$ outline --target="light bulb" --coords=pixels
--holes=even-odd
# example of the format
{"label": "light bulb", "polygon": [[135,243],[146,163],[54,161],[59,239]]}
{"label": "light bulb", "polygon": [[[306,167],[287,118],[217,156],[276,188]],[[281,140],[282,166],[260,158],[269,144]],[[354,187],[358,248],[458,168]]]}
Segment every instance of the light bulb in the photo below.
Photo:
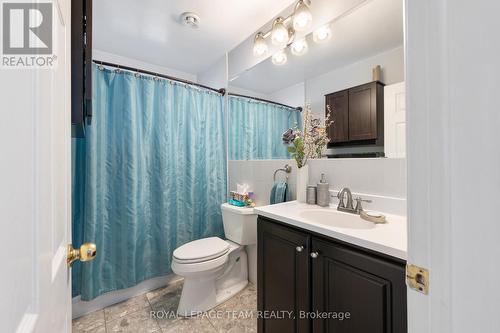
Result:
{"label": "light bulb", "polygon": [[317,43],[322,43],[328,41],[331,37],[332,33],[331,30],[330,25],[326,25],[319,28],[313,32],[313,40]]}
{"label": "light bulb", "polygon": [[291,49],[292,54],[299,56],[306,54],[308,51],[308,44],[305,38],[292,42]]}
{"label": "light bulb", "polygon": [[281,48],[285,47],[287,44],[289,39],[289,35],[288,30],[286,27],[283,22],[283,17],[279,17],[274,21],[271,36],[271,40],[273,44]]}
{"label": "light bulb", "polygon": [[259,32],[255,37],[253,49],[253,52],[255,56],[262,56],[267,53],[268,49],[268,47],[263,34],[262,32]]}
{"label": "light bulb", "polygon": [[310,26],[312,22],[312,15],[306,3],[305,4],[303,0],[301,0],[297,3],[293,16],[293,28],[297,31],[302,31],[310,27]]}
{"label": "light bulb", "polygon": [[282,65],[286,64],[287,60],[287,56],[284,50],[280,50],[272,56],[272,63],[275,65]]}

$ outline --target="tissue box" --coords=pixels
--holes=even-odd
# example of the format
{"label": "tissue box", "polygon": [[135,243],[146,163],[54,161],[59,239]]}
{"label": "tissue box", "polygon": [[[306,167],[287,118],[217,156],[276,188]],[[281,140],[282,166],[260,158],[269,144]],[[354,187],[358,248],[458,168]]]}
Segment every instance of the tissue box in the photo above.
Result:
{"label": "tissue box", "polygon": [[230,199],[233,200],[239,201],[241,202],[245,202],[249,199],[248,194],[244,193],[246,194],[239,193],[235,191],[231,191],[230,194]]}

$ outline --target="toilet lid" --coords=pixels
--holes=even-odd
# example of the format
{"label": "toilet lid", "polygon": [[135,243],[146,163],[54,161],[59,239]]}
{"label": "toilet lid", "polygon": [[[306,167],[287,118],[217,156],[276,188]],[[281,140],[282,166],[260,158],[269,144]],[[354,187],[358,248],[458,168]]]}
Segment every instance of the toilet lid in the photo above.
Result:
{"label": "toilet lid", "polygon": [[193,241],[185,244],[177,248],[173,253],[174,258],[175,260],[187,263],[192,263],[210,260],[219,257],[224,254],[228,252],[230,246],[229,243],[217,237],[210,237]]}

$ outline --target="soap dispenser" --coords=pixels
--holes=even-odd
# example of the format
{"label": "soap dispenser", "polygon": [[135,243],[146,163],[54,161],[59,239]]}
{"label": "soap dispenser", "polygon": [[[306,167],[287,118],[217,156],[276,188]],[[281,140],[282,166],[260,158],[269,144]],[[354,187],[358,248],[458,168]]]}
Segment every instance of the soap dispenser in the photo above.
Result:
{"label": "soap dispenser", "polygon": [[317,185],[317,205],[324,207],[325,207],[329,206],[330,198],[329,188],[329,184],[326,180],[325,175],[326,174],[322,173],[320,182]]}

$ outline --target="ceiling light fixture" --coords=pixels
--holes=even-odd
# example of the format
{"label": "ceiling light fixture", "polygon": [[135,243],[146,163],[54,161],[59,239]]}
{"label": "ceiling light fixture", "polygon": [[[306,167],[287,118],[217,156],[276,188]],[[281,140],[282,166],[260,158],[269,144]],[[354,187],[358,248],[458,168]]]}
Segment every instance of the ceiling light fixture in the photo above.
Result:
{"label": "ceiling light fixture", "polygon": [[272,56],[272,64],[280,66],[286,64],[287,60],[287,55],[285,51],[284,50],[280,50]]}
{"label": "ceiling light fixture", "polygon": [[312,15],[310,10],[308,6],[303,0],[299,0],[295,7],[294,13],[293,16],[293,28],[297,31],[302,31],[307,29],[311,26],[312,22]]}
{"label": "ceiling light fixture", "polygon": [[262,56],[266,54],[268,50],[268,47],[264,37],[264,34],[260,31],[255,37],[253,49],[253,52],[255,56]]}
{"label": "ceiling light fixture", "polygon": [[319,28],[313,32],[313,40],[317,43],[323,43],[327,41],[331,38],[332,32],[331,33],[330,23]]}
{"label": "ceiling light fixture", "polygon": [[[259,32],[255,35],[253,49],[254,56],[264,56],[268,51],[268,43],[266,43],[266,38],[270,37],[271,43],[281,50],[276,53],[272,56],[272,63],[278,65],[284,65],[287,61],[287,56],[283,49],[289,46],[292,54],[298,56],[308,53],[308,44],[305,37],[299,40],[295,41],[296,31],[304,31],[307,33],[312,24],[312,14],[310,10],[311,0],[298,0],[295,6],[292,14],[285,18],[280,16],[273,21],[272,28],[266,32]],[[312,38],[315,43],[323,43],[329,40],[332,34],[329,23],[319,28],[312,33]],[[303,33],[300,37],[305,36]]]}
{"label": "ceiling light fixture", "polygon": [[282,17],[278,17],[273,23],[273,25],[271,35],[271,40],[273,44],[281,48],[286,47],[290,38],[289,32],[287,28],[284,23],[284,19]]}
{"label": "ceiling light fixture", "polygon": [[305,38],[298,40],[293,42],[291,45],[291,51],[293,55],[300,56],[306,54],[308,51],[308,44]]}

